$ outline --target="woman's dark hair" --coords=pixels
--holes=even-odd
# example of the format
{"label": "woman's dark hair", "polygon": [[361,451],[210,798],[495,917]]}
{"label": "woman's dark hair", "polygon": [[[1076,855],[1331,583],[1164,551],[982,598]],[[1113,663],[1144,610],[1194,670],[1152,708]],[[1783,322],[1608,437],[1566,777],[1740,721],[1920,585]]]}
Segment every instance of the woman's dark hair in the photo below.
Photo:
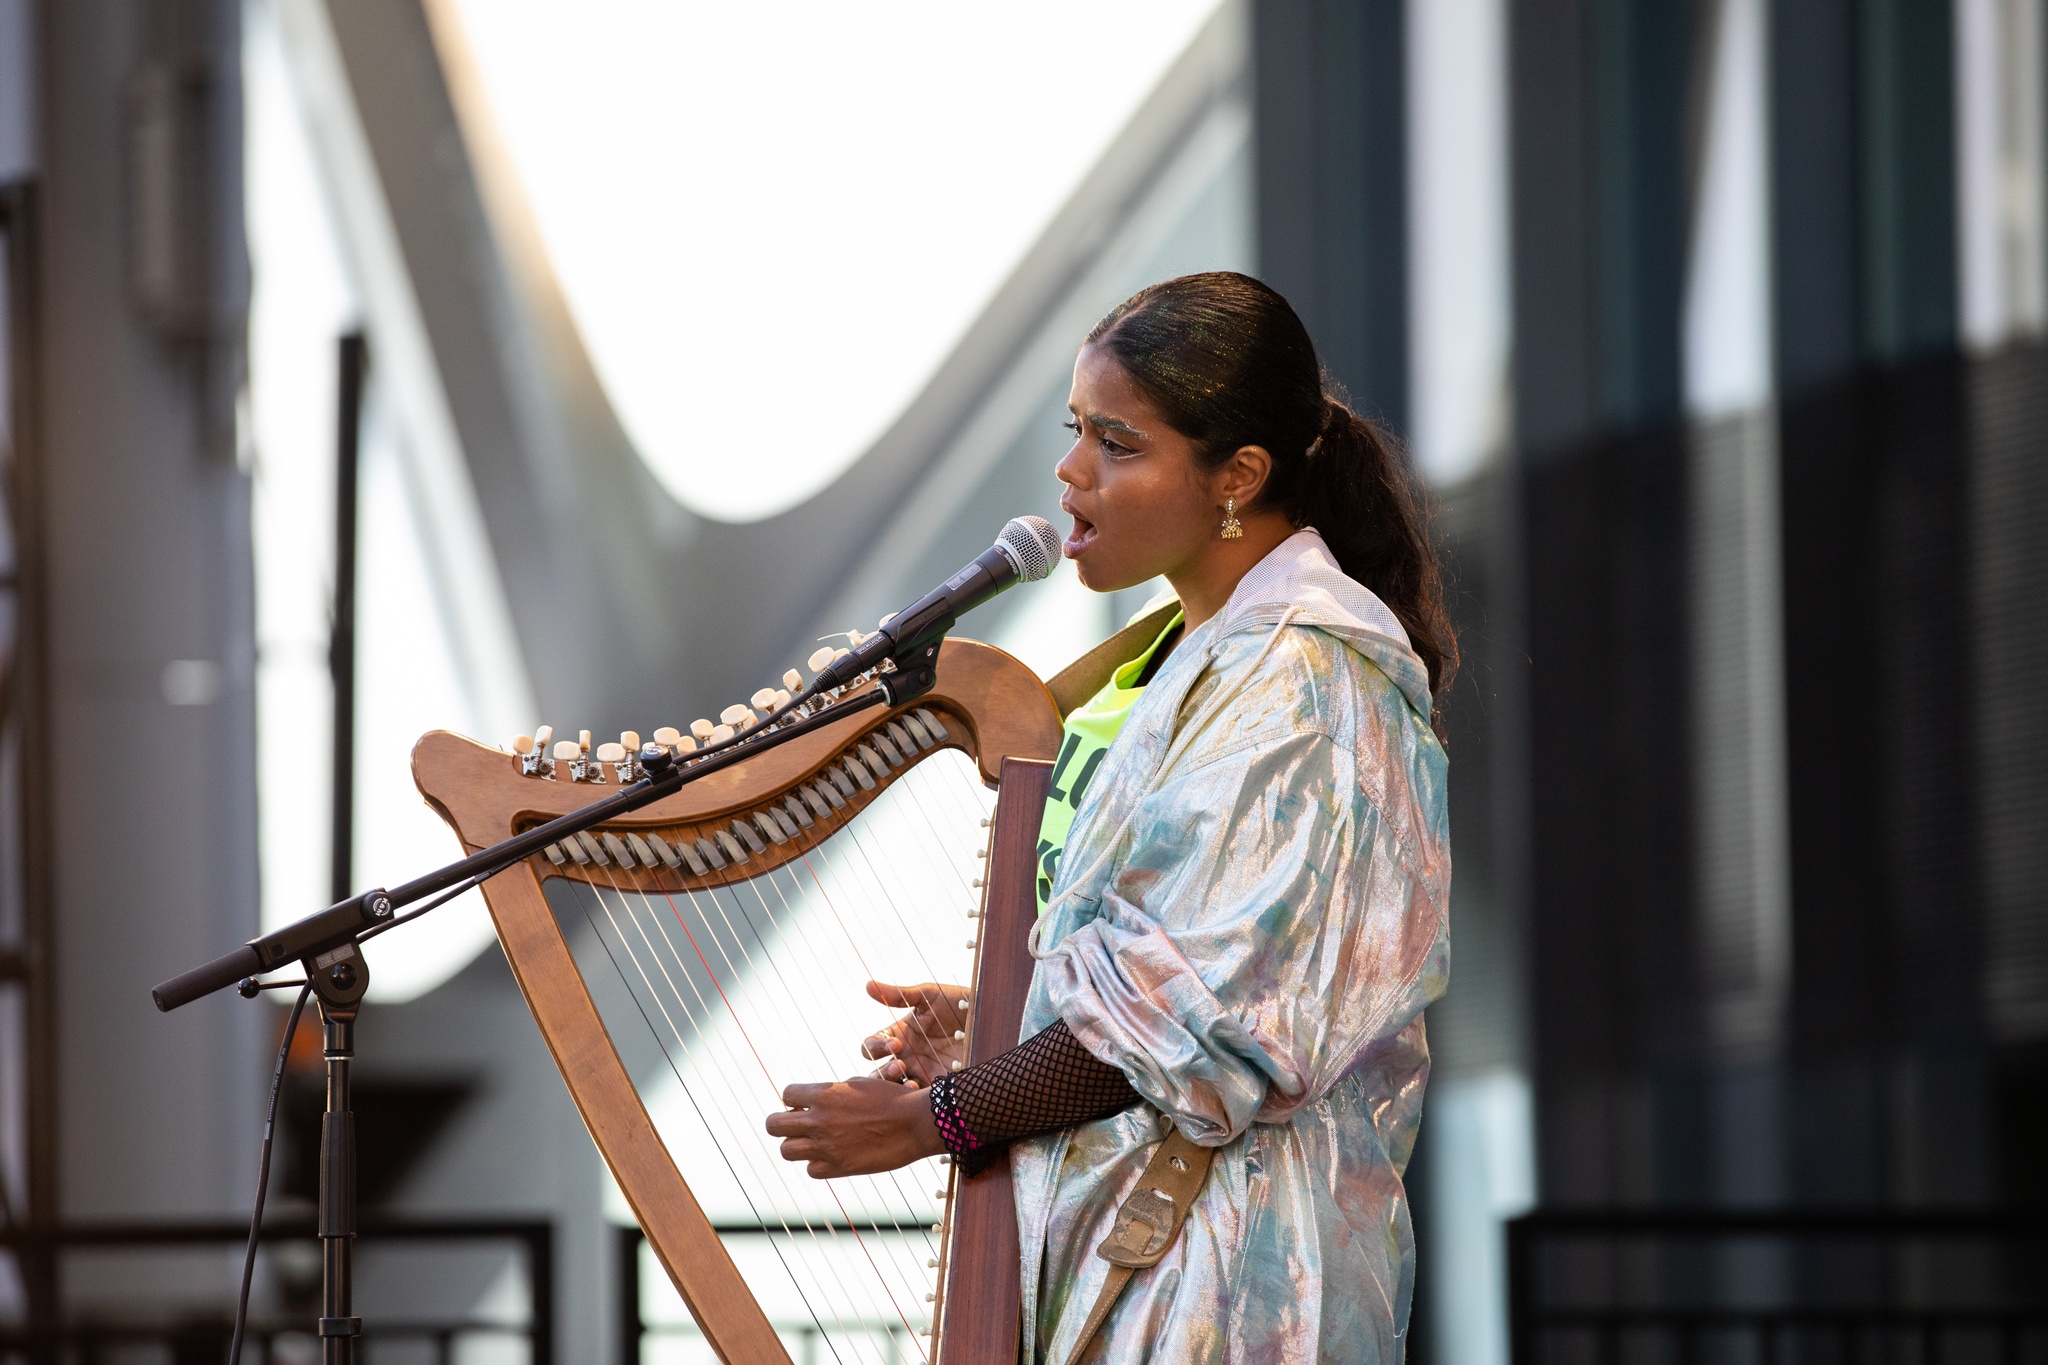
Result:
{"label": "woman's dark hair", "polygon": [[1439,696],[1459,667],[1456,637],[1444,607],[1441,574],[1429,538],[1424,499],[1392,437],[1329,392],[1310,336],[1284,297],[1257,280],[1234,271],[1187,275],[1148,287],[1114,309],[1087,336],[1114,356],[1174,429],[1194,442],[1198,461],[1214,469],[1244,445],[1262,446],[1273,462],[1257,505],[1281,509],[1295,526],[1318,530],[1345,574],[1371,589],[1401,621]]}

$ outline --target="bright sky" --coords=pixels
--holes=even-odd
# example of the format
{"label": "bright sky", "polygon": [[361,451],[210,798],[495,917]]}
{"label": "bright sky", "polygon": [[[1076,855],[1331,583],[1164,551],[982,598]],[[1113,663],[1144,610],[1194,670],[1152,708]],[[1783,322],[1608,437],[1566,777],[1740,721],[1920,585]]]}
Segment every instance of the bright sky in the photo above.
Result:
{"label": "bright sky", "polygon": [[1216,6],[1216,0],[1044,0],[1027,7],[916,0],[850,5],[833,0],[787,0],[771,5],[640,0],[454,0],[504,144],[592,360],[625,427],[664,486],[689,508],[724,521],[756,521],[804,501],[853,461],[900,414]]}

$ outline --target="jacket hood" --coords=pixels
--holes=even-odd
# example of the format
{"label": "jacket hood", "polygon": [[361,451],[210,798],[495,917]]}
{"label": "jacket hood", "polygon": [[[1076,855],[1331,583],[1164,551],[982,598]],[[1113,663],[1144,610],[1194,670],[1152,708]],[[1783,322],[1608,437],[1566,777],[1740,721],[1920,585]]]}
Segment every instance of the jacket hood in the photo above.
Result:
{"label": "jacket hood", "polygon": [[1344,574],[1320,534],[1310,527],[1290,536],[1247,572],[1214,622],[1216,642],[1241,634],[1257,634],[1274,628],[1285,615],[1291,624],[1313,626],[1339,638],[1392,680],[1425,721],[1433,708],[1426,668],[1411,647],[1404,628],[1383,601],[1369,589]]}

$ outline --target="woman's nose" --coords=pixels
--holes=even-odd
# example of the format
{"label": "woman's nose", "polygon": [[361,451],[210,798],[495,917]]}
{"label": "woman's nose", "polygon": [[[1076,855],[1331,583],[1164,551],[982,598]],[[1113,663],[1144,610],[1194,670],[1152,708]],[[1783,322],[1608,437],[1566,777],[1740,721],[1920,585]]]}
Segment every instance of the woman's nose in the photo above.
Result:
{"label": "woman's nose", "polygon": [[1084,461],[1081,456],[1081,443],[1077,440],[1056,464],[1054,471],[1055,477],[1063,483],[1076,488],[1085,487]]}

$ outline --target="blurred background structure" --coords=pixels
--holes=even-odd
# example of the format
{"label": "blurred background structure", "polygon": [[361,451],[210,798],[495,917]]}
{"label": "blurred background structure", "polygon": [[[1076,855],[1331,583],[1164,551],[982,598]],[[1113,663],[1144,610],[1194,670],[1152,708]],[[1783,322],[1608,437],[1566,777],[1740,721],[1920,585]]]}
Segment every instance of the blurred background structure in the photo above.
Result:
{"label": "blurred background structure", "polygon": [[[1086,327],[1139,285],[1199,268],[1255,271],[1295,301],[1338,383],[1403,438],[1437,499],[1467,663],[1450,701],[1455,874],[1452,990],[1429,1017],[1436,1069],[1414,1170],[1421,1286],[1410,1349],[1434,1365],[1653,1350],[1706,1330],[1737,1355],[1817,1324],[1847,1353],[1898,1329],[2014,1362],[2048,1358],[2040,1216],[2048,1184],[2048,2],[2012,0],[1155,0],[1002,6],[386,0],[0,0],[0,1056],[0,1354],[125,1340],[145,1359],[219,1359],[279,1010],[229,997],[158,1016],[148,986],[355,887],[403,880],[457,852],[413,791],[405,756],[421,731],[644,730],[711,712],[955,568],[1014,513],[1054,514],[1068,368]],[[365,1248],[365,1316],[414,1323],[421,1359],[690,1359],[691,1338],[647,1267],[472,897],[378,943],[360,1067],[367,1201],[411,1237]],[[989,604],[963,626],[1050,674],[1129,613],[1062,577]],[[295,1071],[275,1192],[283,1216],[307,1209],[317,1084]],[[303,1245],[265,1257],[260,1311],[272,1319],[307,1303]]]}

